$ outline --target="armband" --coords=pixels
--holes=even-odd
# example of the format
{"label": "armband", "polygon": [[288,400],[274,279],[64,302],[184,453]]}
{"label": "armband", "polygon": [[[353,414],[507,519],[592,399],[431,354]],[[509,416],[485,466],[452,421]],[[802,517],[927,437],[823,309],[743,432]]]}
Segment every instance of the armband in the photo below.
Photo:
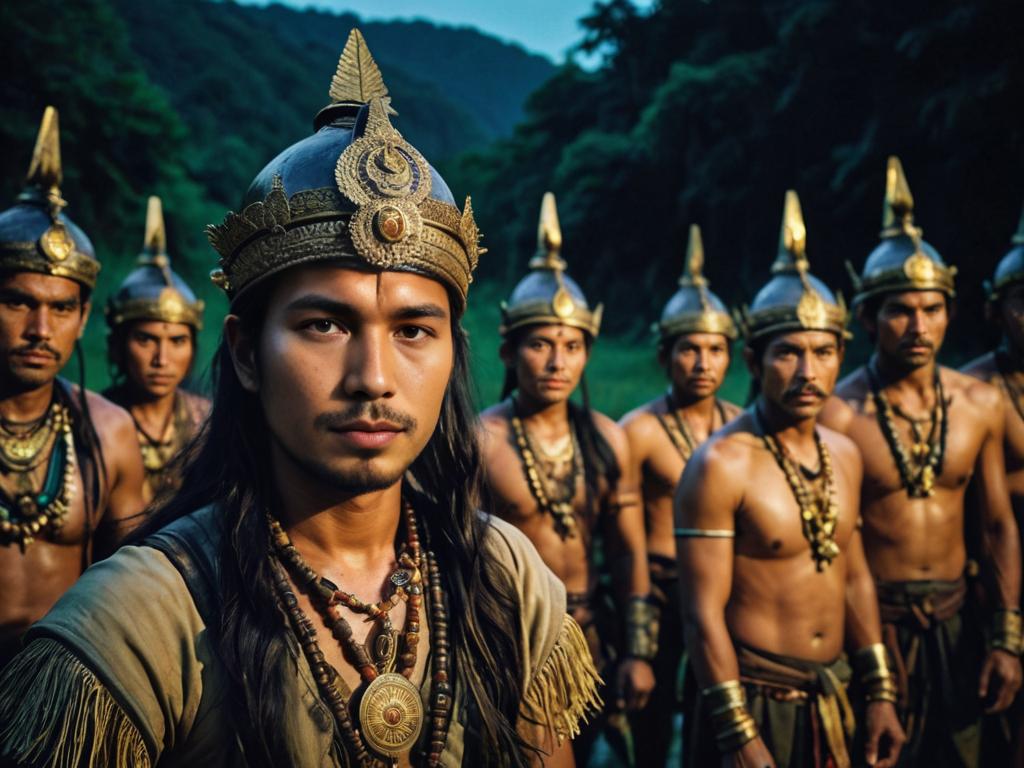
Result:
{"label": "armband", "polygon": [[726,754],[734,752],[747,743],[758,737],[759,733],[756,723],[746,707],[746,700],[743,688],[738,680],[730,680],[704,689],[701,693],[703,703],[715,736],[716,743],[720,752]]}
{"label": "armband", "polygon": [[997,609],[993,617],[992,648],[1003,650],[1018,657],[1023,650],[1024,640],[1022,636],[1022,616],[1019,609]]}
{"label": "armband", "polygon": [[660,609],[645,596],[632,596],[629,602],[626,619],[626,656],[647,661],[653,660],[657,653],[660,618]]}
{"label": "armband", "polygon": [[892,673],[889,667],[887,653],[885,647],[882,643],[876,643],[857,650],[852,657],[852,665],[865,692],[865,697],[868,702],[886,701],[893,703],[898,702],[898,690]]}
{"label": "armband", "polygon": [[707,529],[685,528],[674,528],[674,538],[735,538],[735,531],[727,529]]}

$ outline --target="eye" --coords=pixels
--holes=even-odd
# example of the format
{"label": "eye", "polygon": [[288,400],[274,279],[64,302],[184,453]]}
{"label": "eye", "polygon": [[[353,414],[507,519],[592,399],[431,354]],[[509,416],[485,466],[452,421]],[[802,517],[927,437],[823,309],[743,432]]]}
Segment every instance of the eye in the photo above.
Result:
{"label": "eye", "polygon": [[334,332],[342,330],[340,325],[336,321],[324,318],[318,318],[307,322],[304,326],[307,329],[312,331],[317,334],[325,335]]}
{"label": "eye", "polygon": [[398,329],[397,334],[400,338],[411,341],[415,340],[419,340],[431,335],[429,330],[421,326],[409,325]]}

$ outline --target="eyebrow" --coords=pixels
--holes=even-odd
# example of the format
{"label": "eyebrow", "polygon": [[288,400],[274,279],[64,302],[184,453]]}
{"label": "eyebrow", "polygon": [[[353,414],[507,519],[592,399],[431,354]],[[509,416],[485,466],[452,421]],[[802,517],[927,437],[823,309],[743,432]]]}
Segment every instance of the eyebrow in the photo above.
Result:
{"label": "eyebrow", "polygon": [[60,308],[76,308],[82,304],[80,297],[74,297],[50,299],[40,299],[28,293],[12,288],[0,289],[0,300],[7,301],[18,301],[35,306],[44,305]]}
{"label": "eyebrow", "polygon": [[[291,302],[286,306],[285,311],[289,312],[306,311],[319,311],[336,316],[357,316],[361,313],[354,305],[317,294],[310,294],[300,297]],[[415,305],[403,306],[392,313],[392,319],[403,320],[429,318],[448,319],[448,311],[433,302]]]}

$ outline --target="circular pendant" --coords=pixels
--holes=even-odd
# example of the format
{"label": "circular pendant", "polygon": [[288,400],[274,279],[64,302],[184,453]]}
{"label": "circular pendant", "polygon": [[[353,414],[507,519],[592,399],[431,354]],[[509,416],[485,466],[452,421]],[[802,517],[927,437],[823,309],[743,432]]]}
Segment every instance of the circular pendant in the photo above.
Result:
{"label": "circular pendant", "polygon": [[424,717],[424,710],[418,689],[402,675],[397,673],[388,673],[379,676],[370,683],[363,695],[359,709],[359,719],[363,738],[368,746],[379,754],[393,758],[410,749],[415,743],[422,728]]}

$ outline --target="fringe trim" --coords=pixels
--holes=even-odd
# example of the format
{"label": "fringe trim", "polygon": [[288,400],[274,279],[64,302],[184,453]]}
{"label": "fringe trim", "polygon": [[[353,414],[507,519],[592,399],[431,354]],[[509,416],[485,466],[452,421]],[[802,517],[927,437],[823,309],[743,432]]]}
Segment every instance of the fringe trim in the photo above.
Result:
{"label": "fringe trim", "polygon": [[96,676],[59,642],[51,639],[40,639],[30,643],[4,670],[0,679],[0,755],[21,764],[44,767],[86,766],[90,768],[150,768],[151,760],[140,732]]}
{"label": "fringe trim", "polygon": [[580,733],[580,721],[587,722],[590,716],[599,712],[604,705],[597,688],[603,683],[595,668],[586,640],[579,626],[569,615],[565,615],[558,638],[546,661],[535,674],[523,699],[522,714],[525,719],[544,726],[555,735],[560,745],[566,738],[573,738]]}

